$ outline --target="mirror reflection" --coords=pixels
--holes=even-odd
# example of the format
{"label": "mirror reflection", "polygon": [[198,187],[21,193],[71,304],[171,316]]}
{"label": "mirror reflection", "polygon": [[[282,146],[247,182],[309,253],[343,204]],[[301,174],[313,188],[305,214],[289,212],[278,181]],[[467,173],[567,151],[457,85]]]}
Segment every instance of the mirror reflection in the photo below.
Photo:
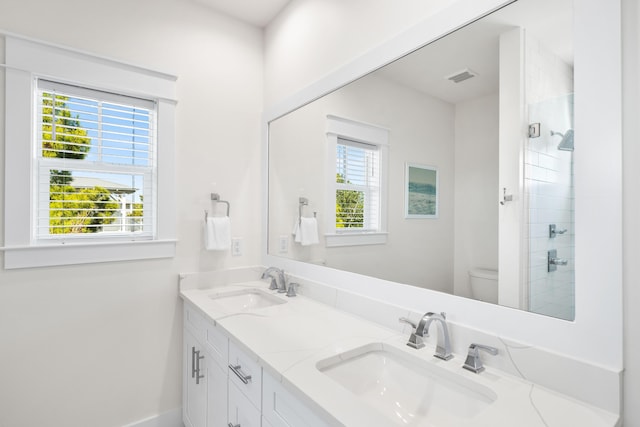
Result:
{"label": "mirror reflection", "polygon": [[569,320],[574,319],[573,154],[576,143],[573,128],[573,65],[571,0],[520,0],[269,123],[269,254],[507,306]]}

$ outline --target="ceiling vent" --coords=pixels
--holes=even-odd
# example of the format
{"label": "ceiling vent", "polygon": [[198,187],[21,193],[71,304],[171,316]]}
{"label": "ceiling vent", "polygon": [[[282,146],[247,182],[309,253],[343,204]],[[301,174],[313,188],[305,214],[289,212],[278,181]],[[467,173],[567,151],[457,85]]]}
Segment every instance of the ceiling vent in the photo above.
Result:
{"label": "ceiling vent", "polygon": [[465,69],[463,70],[455,73],[451,75],[446,77],[446,79],[453,81],[455,83],[459,83],[474,77],[478,75],[478,74],[470,69]]}

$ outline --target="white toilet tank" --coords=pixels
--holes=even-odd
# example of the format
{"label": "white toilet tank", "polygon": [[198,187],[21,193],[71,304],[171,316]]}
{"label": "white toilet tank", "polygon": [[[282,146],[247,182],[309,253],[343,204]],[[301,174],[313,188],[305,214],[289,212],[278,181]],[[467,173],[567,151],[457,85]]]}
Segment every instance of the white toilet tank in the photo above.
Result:
{"label": "white toilet tank", "polygon": [[469,271],[471,293],[473,298],[479,300],[491,303],[498,303],[498,271],[494,270],[479,268],[474,268]]}

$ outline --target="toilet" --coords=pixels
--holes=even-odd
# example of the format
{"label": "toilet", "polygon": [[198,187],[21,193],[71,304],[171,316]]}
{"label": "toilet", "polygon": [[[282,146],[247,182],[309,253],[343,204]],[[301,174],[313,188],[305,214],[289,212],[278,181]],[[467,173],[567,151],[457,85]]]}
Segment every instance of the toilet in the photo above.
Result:
{"label": "toilet", "polygon": [[474,268],[469,271],[470,285],[472,298],[482,301],[492,303],[498,303],[498,271],[494,270],[479,268]]}

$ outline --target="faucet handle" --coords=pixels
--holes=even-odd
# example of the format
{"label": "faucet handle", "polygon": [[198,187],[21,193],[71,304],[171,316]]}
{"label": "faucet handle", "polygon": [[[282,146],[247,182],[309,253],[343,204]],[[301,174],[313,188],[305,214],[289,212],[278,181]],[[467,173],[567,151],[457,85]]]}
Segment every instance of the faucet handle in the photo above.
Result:
{"label": "faucet handle", "polygon": [[277,282],[275,278],[273,277],[271,277],[271,281],[270,283],[269,290],[277,290],[278,288]]}
{"label": "faucet handle", "polygon": [[418,349],[425,347],[424,340],[423,342],[423,337],[416,334],[417,329],[418,325],[407,318],[403,317],[399,318],[399,323],[406,323],[412,326],[413,330],[406,345],[413,348]]}
{"label": "faucet handle", "polygon": [[497,355],[499,351],[497,348],[479,344],[473,343],[469,346],[468,353],[463,368],[476,373],[480,373],[485,369],[483,365],[482,361],[479,355],[479,350],[485,351],[492,355]]}
{"label": "faucet handle", "polygon": [[417,328],[417,324],[410,320],[410,319],[403,317],[401,317],[398,319],[400,323],[404,323],[408,324],[412,326],[414,330]]}
{"label": "faucet handle", "polygon": [[297,295],[295,289],[295,288],[299,286],[299,284],[294,282],[291,282],[288,287],[286,294],[287,297],[296,297]]}

